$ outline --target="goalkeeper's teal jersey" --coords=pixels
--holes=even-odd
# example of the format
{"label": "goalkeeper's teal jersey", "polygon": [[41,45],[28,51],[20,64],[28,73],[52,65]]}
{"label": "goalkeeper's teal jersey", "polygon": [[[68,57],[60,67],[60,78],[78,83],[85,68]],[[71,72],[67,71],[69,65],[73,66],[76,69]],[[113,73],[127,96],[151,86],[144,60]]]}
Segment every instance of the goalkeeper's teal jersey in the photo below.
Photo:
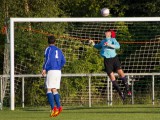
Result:
{"label": "goalkeeper's teal jersey", "polygon": [[[117,40],[114,38],[106,38],[102,40],[99,44],[95,44],[94,47],[95,48],[100,50],[100,55],[103,57],[108,58],[112,58],[116,56],[117,55],[116,50],[117,49],[121,48],[120,47],[119,41],[118,43]],[[106,41],[108,44],[108,45],[112,45],[109,47],[110,46],[105,46]]]}

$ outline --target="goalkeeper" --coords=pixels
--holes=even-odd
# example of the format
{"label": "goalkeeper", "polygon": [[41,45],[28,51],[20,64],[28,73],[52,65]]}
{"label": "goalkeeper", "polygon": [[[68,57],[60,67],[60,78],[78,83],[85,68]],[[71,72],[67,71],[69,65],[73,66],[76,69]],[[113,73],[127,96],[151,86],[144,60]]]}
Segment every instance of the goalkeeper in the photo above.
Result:
{"label": "goalkeeper", "polygon": [[[55,37],[53,36],[49,36],[48,38],[48,42],[49,46],[45,49],[45,60],[43,66],[42,76],[48,75],[46,77],[45,83],[47,90],[47,98],[52,110],[50,116],[51,117],[55,117],[62,111],[62,107],[60,103],[60,96],[57,90],[58,89],[60,89],[61,74],[61,70],[63,67],[66,61],[63,54],[61,50],[54,45],[55,41]],[[54,103],[55,101],[56,105],[55,107]]]}
{"label": "goalkeeper", "polygon": [[115,38],[116,35],[114,31],[110,30],[106,31],[105,34],[106,38],[102,40],[99,44],[95,44],[94,41],[90,40],[89,43],[93,45],[94,47],[95,48],[100,50],[100,54],[104,59],[104,64],[105,70],[109,77],[112,82],[114,88],[119,94],[123,101],[124,99],[125,101],[125,93],[121,92],[121,91],[118,84],[117,85],[116,79],[114,73],[115,72],[117,72],[125,87],[126,92],[128,96],[131,96],[131,94],[127,80],[127,78],[126,78],[124,73],[121,67],[120,61],[119,60],[117,56],[116,49],[119,49],[120,47],[120,45]]}

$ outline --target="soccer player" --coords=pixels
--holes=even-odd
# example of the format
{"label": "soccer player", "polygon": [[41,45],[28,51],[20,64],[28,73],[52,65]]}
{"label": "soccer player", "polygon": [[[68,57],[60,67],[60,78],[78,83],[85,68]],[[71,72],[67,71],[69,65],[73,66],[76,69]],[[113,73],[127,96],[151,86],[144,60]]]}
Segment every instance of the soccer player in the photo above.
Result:
{"label": "soccer player", "polygon": [[[45,60],[43,65],[42,76],[46,76],[45,84],[47,89],[47,98],[52,110],[50,116],[51,117],[56,117],[62,111],[62,107],[60,103],[60,96],[57,90],[58,89],[60,89],[61,74],[61,70],[66,62],[65,58],[61,50],[55,46],[55,40],[56,40],[54,36],[49,36],[48,38],[48,42],[49,46],[45,49]],[[54,102],[55,100],[56,105],[55,107]]]}
{"label": "soccer player", "polygon": [[114,88],[119,94],[123,101],[124,99],[125,101],[125,94],[120,90],[119,86],[116,81],[116,79],[114,73],[115,72],[117,72],[125,87],[126,92],[128,96],[131,96],[131,94],[127,80],[127,78],[126,78],[124,73],[121,67],[121,65],[116,52],[117,51],[115,50],[120,48],[120,44],[119,43],[115,38],[116,35],[114,31],[113,30],[109,30],[105,32],[105,34],[106,38],[102,40],[99,44],[95,44],[94,41],[91,40],[89,41],[94,47],[95,48],[100,50],[100,54],[104,59],[104,64],[105,70],[109,77],[112,82]]}

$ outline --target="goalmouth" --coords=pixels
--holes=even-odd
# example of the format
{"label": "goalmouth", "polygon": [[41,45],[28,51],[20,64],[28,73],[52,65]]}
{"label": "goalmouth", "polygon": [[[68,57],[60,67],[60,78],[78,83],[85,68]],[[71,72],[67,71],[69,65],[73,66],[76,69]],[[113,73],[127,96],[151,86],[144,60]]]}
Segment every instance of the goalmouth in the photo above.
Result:
{"label": "goalmouth", "polygon": [[160,22],[160,17],[122,17],[124,18],[120,17],[112,18],[107,17],[105,18],[10,18],[10,100],[10,109],[13,110],[15,109],[15,92],[14,88],[15,88],[14,84],[15,80],[15,60],[14,62],[15,56],[14,52],[15,50],[15,46],[14,42],[15,36],[15,23],[26,22],[84,22],[82,23],[87,22]]}

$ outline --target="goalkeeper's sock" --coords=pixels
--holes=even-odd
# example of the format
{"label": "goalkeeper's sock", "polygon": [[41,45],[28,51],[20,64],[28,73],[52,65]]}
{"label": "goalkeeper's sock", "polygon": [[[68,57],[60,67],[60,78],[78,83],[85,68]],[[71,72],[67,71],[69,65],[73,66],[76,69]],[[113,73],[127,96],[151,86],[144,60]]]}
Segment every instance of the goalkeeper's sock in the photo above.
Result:
{"label": "goalkeeper's sock", "polygon": [[47,98],[49,103],[51,107],[52,110],[54,107],[54,97],[52,93],[53,92],[47,92]]}
{"label": "goalkeeper's sock", "polygon": [[58,109],[59,107],[60,109],[61,104],[60,103],[60,96],[58,92],[52,94],[54,94],[54,99],[56,103]]}
{"label": "goalkeeper's sock", "polygon": [[120,89],[119,86],[116,81],[117,80],[112,80],[112,83],[114,88],[119,94],[120,96],[122,93]]}
{"label": "goalkeeper's sock", "polygon": [[129,92],[130,91],[127,79],[126,77],[121,77],[123,78],[119,78],[121,79],[123,84],[124,84],[126,91]]}
{"label": "goalkeeper's sock", "polygon": [[124,102],[125,98],[125,96],[123,92],[121,92],[121,90],[118,85],[115,79],[114,81],[113,79],[112,83],[114,88],[118,93]]}

